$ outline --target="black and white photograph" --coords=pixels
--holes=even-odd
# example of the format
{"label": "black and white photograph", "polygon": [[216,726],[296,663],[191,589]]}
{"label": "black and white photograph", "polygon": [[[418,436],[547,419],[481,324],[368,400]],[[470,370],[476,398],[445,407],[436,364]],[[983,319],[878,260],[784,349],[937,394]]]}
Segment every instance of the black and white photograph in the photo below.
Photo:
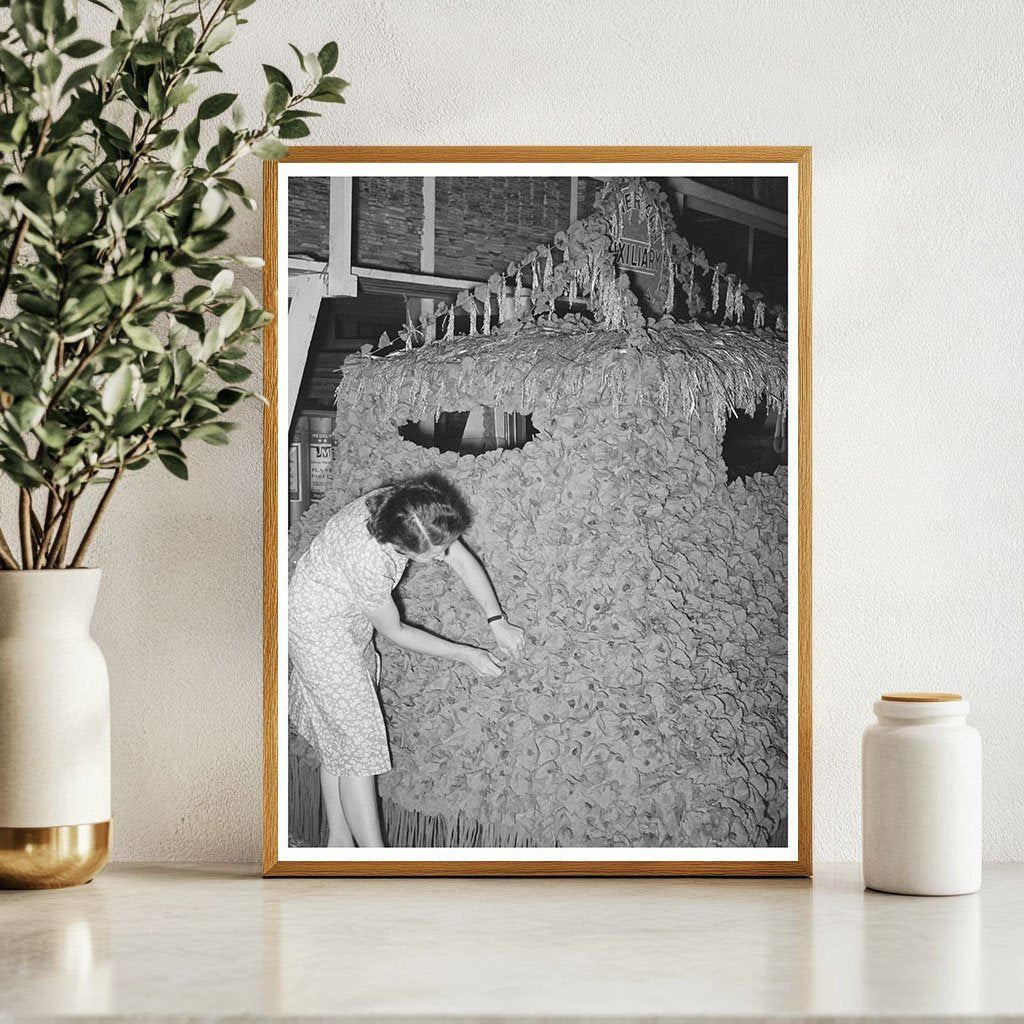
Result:
{"label": "black and white photograph", "polygon": [[662,873],[808,873],[809,831],[799,817],[801,704],[798,535],[810,525],[798,522],[798,162],[414,164],[304,162],[300,147],[276,166],[277,394],[277,597],[275,846],[279,874],[301,861],[315,873],[366,873],[360,867],[514,867]]}

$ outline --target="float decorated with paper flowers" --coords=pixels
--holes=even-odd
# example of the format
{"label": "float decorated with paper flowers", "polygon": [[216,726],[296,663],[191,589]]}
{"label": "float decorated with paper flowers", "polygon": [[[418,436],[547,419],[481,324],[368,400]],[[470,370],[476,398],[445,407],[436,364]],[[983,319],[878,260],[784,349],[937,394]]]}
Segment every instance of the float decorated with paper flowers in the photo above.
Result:
{"label": "float decorated with paper flowers", "polygon": [[[527,631],[525,655],[496,678],[481,678],[460,665],[407,652],[380,639],[384,670],[380,689],[395,768],[379,779],[388,843],[397,846],[667,847],[785,846],[787,794],[787,469],[728,481],[721,449],[728,416],[764,403],[781,418],[788,398],[785,315],[676,234],[665,198],[654,183],[619,179],[605,184],[593,213],[434,316],[406,326],[399,341],[347,358],[338,395],[338,450],[327,495],[291,530],[292,557],[297,557],[331,515],[353,498],[381,484],[428,471],[442,471],[469,497],[476,518],[464,539],[487,567],[508,618]],[[395,596],[418,625],[481,646],[492,645],[489,631],[442,564],[411,565]],[[447,413],[480,409],[505,421],[532,424],[525,444],[468,454],[429,447],[429,427]],[[626,227],[644,224],[655,286],[639,297],[621,261]],[[663,311],[686,307],[679,320]]]}

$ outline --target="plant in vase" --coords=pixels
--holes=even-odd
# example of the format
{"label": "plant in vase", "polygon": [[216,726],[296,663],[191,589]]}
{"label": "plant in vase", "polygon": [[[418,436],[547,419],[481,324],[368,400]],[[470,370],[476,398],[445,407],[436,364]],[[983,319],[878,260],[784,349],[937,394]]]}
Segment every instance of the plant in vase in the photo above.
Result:
{"label": "plant in vase", "polygon": [[219,253],[238,204],[255,210],[256,201],[234,175],[238,162],[250,156],[274,160],[288,152],[281,141],[307,136],[312,104],[341,102],[346,82],[331,75],[339,57],[336,43],[299,57],[296,80],[265,64],[268,86],[259,117],[251,125],[235,94],[200,89],[199,76],[221,71],[213,57],[231,42],[252,0],[126,0],[107,6],[112,26],[106,44],[84,36],[62,0],[0,0],[0,472],[11,485],[11,521],[0,525],[0,886],[56,886],[85,881],[103,867],[109,844],[109,720],[106,666],[88,631],[100,570],[85,568],[90,546],[124,475],[155,462],[185,480],[189,442],[228,444],[231,408],[251,396],[244,357],[270,316],[247,289],[236,285],[231,266],[259,267],[260,258]]}

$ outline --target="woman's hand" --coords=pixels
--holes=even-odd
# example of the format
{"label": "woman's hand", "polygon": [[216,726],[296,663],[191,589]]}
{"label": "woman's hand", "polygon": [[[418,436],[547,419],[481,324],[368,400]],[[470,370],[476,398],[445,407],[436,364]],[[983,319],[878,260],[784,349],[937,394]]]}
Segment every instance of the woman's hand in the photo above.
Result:
{"label": "woman's hand", "polygon": [[464,646],[460,660],[475,671],[478,675],[493,677],[499,676],[502,672],[503,668],[488,651],[470,646]]}
{"label": "woman's hand", "polygon": [[501,650],[508,654],[515,661],[522,652],[524,642],[524,632],[521,628],[510,623],[503,619],[491,623],[492,632],[496,642]]}

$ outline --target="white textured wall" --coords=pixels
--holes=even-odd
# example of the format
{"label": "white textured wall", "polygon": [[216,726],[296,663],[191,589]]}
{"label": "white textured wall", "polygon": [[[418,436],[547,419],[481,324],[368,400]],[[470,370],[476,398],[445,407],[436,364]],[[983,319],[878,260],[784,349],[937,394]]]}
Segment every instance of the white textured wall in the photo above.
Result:
{"label": "white textured wall", "polygon": [[[290,68],[289,40],[305,51],[336,38],[343,52],[339,73],[353,82],[348,106],[325,109],[309,142],[319,144],[808,144],[814,146],[814,527],[815,853],[821,861],[859,857],[859,737],[876,693],[886,689],[953,689],[967,694],[986,745],[986,856],[1024,860],[1024,665],[1021,515],[1024,471],[1020,431],[1022,284],[1022,15],[1019,3],[713,3],[589,0],[506,3],[258,0],[235,44],[222,54],[225,74],[215,89],[238,91],[254,106],[262,95],[261,61]],[[115,856],[120,859],[257,860],[260,834],[261,696],[260,425],[255,405],[231,448],[197,450],[188,485],[153,469],[129,481],[95,556],[107,571],[95,633],[108,656],[113,685]],[[236,250],[260,251],[259,215],[238,218]]]}

